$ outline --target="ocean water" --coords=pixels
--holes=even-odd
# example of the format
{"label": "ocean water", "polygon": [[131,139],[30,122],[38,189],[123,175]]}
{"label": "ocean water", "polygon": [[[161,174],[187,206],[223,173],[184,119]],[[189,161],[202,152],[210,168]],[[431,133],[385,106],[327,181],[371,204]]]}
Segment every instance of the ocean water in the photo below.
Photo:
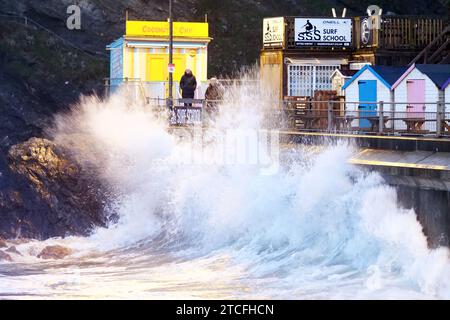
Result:
{"label": "ocean water", "polygon": [[[57,142],[71,148],[75,157],[85,165],[96,168],[95,174],[112,189],[107,212],[118,217],[109,227],[95,230],[89,238],[74,237],[15,243],[21,255],[13,254],[14,262],[0,262],[0,298],[91,299],[109,298],[130,299],[240,299],[450,299],[450,267],[449,252],[446,248],[428,249],[426,239],[413,211],[399,207],[395,190],[385,184],[380,176],[372,172],[364,172],[347,162],[355,148],[351,145],[337,144],[322,148],[282,146],[275,143],[276,132],[272,133],[271,140],[262,147],[261,141],[269,137],[258,133],[270,100],[263,89],[252,85],[237,85],[226,92],[227,103],[221,106],[222,114],[207,132],[200,132],[201,139],[192,141],[190,131],[171,130],[146,107],[128,104],[122,92],[105,101],[86,97],[68,114],[58,116],[50,131]],[[74,254],[62,260],[43,260],[36,257],[42,248],[56,243],[73,249]],[[230,135],[251,137],[250,142],[242,148],[248,157],[242,161],[236,161],[240,152]],[[252,158],[253,150],[258,150],[256,158]],[[255,140],[259,148],[251,147]]]}

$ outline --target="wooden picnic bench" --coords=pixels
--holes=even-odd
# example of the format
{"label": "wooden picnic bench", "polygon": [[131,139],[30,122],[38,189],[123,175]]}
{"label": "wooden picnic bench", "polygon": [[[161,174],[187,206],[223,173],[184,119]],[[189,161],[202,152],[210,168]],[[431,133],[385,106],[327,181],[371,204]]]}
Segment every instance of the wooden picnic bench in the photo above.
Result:
{"label": "wooden picnic bench", "polygon": [[422,130],[422,128],[425,122],[425,119],[423,118],[408,118],[406,119],[402,119],[405,123],[407,127],[407,132],[416,133],[421,133],[425,130]]}
{"label": "wooden picnic bench", "polygon": [[295,119],[300,120],[304,123],[303,124],[304,129],[317,129],[319,124],[320,120],[325,119],[329,118],[328,117],[323,115],[305,114],[295,115]]}
{"label": "wooden picnic bench", "polygon": [[[372,117],[368,117],[367,120],[370,122],[371,126],[371,131],[376,132],[380,131],[379,130],[379,127],[380,117],[376,116]],[[386,123],[391,119],[387,116],[383,116],[383,128],[386,128]]]}
{"label": "wooden picnic bench", "polygon": [[446,119],[442,121],[442,132],[445,133],[450,133],[450,119]]}
{"label": "wooden picnic bench", "polygon": [[334,120],[336,125],[336,129],[339,130],[346,131],[350,131],[351,127],[351,124],[355,119],[357,117],[353,116],[338,116],[334,118]]}

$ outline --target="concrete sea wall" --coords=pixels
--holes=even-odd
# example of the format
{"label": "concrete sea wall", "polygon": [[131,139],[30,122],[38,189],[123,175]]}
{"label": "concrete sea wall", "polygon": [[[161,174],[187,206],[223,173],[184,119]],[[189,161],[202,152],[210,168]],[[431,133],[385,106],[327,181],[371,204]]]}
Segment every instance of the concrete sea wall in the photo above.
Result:
{"label": "concrete sea wall", "polygon": [[287,132],[280,132],[281,143],[294,143],[310,145],[324,145],[344,141],[355,145],[360,150],[349,161],[354,164],[362,167],[366,170],[379,172],[388,184],[397,189],[399,204],[403,207],[409,209],[413,207],[422,226],[430,247],[446,246],[450,248],[450,139],[421,138],[409,137],[389,137],[309,133]]}

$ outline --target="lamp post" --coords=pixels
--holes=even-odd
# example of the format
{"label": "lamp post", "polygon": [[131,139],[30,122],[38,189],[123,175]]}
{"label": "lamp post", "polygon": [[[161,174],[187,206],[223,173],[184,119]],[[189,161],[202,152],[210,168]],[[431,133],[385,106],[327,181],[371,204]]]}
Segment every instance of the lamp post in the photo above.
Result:
{"label": "lamp post", "polygon": [[173,105],[173,68],[172,70],[173,64],[173,28],[172,7],[172,0],[169,0],[169,67],[168,65],[169,73],[169,97],[168,101],[169,105],[169,108],[172,109]]}

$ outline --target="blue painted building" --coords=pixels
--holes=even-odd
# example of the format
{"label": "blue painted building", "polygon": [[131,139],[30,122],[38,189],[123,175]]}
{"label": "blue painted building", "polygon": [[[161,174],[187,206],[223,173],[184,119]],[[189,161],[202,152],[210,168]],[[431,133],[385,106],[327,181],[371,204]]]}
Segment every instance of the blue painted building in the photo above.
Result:
{"label": "blue painted building", "polygon": [[[377,104],[375,103],[382,101],[387,103],[384,108],[385,111],[389,111],[392,106],[390,103],[394,102],[394,95],[391,89],[394,84],[408,68],[404,67],[375,66],[366,65],[360,70],[350,79],[345,84],[342,88],[345,94],[346,105],[346,109],[350,111],[359,111],[361,116],[376,116]],[[365,128],[370,126],[369,121],[365,119],[361,119],[359,122],[359,126]]]}

